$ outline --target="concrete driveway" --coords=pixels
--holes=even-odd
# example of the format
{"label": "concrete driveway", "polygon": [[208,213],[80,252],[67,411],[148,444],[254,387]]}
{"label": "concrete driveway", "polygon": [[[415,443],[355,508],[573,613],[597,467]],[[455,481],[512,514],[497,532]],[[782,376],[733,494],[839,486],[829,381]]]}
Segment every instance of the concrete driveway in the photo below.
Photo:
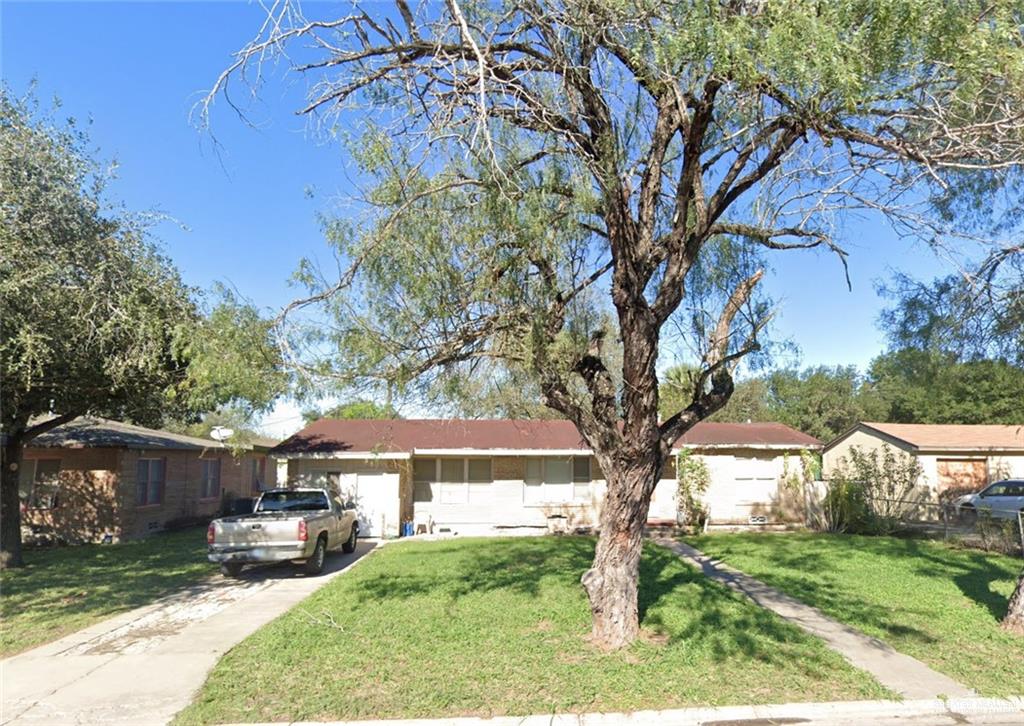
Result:
{"label": "concrete driveway", "polygon": [[305,576],[299,568],[287,564],[249,568],[238,581],[217,576],[147,606],[120,615],[56,641],[0,662],[0,685],[3,691],[0,724],[164,724],[189,703],[218,659],[238,642],[342,573],[379,545],[375,540],[362,540],[353,554],[331,553],[321,576]]}

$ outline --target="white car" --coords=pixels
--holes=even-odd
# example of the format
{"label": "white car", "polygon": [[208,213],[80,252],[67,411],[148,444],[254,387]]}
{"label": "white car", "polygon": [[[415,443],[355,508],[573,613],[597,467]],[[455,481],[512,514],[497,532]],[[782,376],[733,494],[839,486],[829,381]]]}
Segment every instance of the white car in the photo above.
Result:
{"label": "white car", "polygon": [[961,497],[955,500],[954,504],[957,515],[962,522],[972,524],[977,518],[979,511],[987,512],[991,517],[996,518],[1016,519],[1019,513],[1024,511],[1024,479],[1010,479],[993,483],[979,492]]}

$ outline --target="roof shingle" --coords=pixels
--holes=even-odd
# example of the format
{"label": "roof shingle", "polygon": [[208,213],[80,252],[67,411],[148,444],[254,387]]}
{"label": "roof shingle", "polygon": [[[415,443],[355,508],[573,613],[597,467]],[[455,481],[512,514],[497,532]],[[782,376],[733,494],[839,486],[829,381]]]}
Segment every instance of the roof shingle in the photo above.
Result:
{"label": "roof shingle", "polygon": [[[218,441],[139,426],[97,417],[82,416],[33,438],[29,445],[35,447],[58,448],[112,448],[180,450],[229,449],[229,445]],[[261,442],[255,440],[248,445],[243,444],[242,448],[269,448],[274,442],[265,440]]]}
{"label": "roof shingle", "polygon": [[[345,453],[412,453],[417,450],[589,450],[573,423],[563,420],[474,420],[452,419],[386,420],[354,420],[320,419],[281,443],[270,452],[275,455]],[[779,423],[732,423],[700,422],[682,437],[676,445],[696,446],[781,447],[805,448],[821,447],[821,441]]]}
{"label": "roof shingle", "polygon": [[1024,424],[1014,425],[921,424],[911,424],[864,422],[862,425],[899,439],[920,449],[1017,449],[1024,450]]}

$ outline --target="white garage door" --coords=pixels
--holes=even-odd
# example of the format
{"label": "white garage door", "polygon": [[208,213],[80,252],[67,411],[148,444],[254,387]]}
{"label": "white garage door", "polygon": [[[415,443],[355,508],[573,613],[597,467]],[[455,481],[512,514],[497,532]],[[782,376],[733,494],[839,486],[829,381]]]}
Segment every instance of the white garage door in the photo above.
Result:
{"label": "white garage door", "polygon": [[337,482],[342,502],[351,501],[355,503],[360,527],[360,536],[373,537],[381,537],[389,530],[396,529],[397,523],[387,519],[395,507],[391,499],[397,492],[397,474],[373,471],[353,473],[331,473],[331,479]]}

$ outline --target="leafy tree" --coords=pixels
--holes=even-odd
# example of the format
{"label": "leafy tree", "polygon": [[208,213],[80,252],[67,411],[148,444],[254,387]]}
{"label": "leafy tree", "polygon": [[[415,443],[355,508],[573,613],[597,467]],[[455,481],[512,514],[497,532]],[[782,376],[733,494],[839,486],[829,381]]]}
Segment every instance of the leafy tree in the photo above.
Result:
{"label": "leafy tree", "polygon": [[[673,3],[449,0],[447,4],[398,2],[390,15],[375,8],[308,22],[293,3],[274,3],[268,23],[217,82],[210,103],[237,77],[265,78],[252,67],[298,45],[312,92],[305,113],[324,112],[333,129],[338,114],[357,109],[364,132],[351,147],[370,189],[365,222],[336,225],[330,234],[350,268],[326,280],[308,265],[302,270],[311,295],[289,307],[286,318],[308,306],[325,311],[332,325],[306,338],[297,322],[289,333],[295,363],[357,384],[385,380],[404,390],[460,374],[481,360],[499,361],[532,377],[548,406],[574,422],[609,479],[595,558],[582,580],[591,602],[594,641],[610,648],[626,645],[638,634],[637,584],[644,523],[656,481],[677,436],[725,406],[734,388],[731,372],[742,357],[756,350],[768,312],[754,294],[761,275],[757,250],[818,246],[842,253],[832,222],[848,209],[877,211],[928,241],[943,239],[968,216],[977,219],[994,211],[979,201],[1001,192],[1015,209],[1020,206],[1024,80],[1020,1],[987,5],[869,0],[834,3],[693,2]],[[663,340],[677,325],[697,347],[700,375],[685,406],[659,420],[658,362]],[[621,363],[610,363],[606,341],[621,341]]]}
{"label": "leafy tree", "polygon": [[162,429],[202,438],[210,438],[213,428],[222,427],[230,429],[235,432],[231,439],[232,442],[247,443],[262,434],[253,425],[250,412],[239,406],[228,405],[219,407],[215,410],[201,414],[199,421],[195,421],[190,417],[184,421],[172,420],[163,421]]}
{"label": "leafy tree", "polygon": [[[135,216],[104,206],[102,196],[105,171],[85,153],[87,138],[72,122],[57,123],[30,99],[18,99],[4,87],[0,91],[0,217],[0,368],[3,372],[0,406],[3,440],[2,482],[0,486],[0,567],[22,565],[18,479],[24,448],[33,438],[82,414],[95,414],[157,426],[166,416],[184,418],[217,402],[251,393],[240,386],[243,375],[225,382],[215,375],[190,376],[190,372],[229,368],[222,357],[229,346],[212,346],[211,333],[224,328],[218,312],[206,318],[174,268],[145,238],[145,229]],[[257,396],[271,395],[269,389],[258,389]]]}
{"label": "leafy tree", "polygon": [[[768,385],[766,377],[758,376],[735,381],[733,393],[725,405],[708,420],[727,422],[766,421],[778,421],[776,412],[770,407]],[[692,389],[699,377],[699,372],[696,368],[687,366],[674,366],[666,371],[662,377],[659,389],[659,406],[661,417],[666,418],[682,408],[692,399],[693,393]]]}
{"label": "leafy tree", "polygon": [[889,286],[882,287],[881,292],[896,300],[895,304],[883,312],[880,322],[887,334],[893,351],[914,348],[942,353],[956,360],[1003,359],[1024,367],[1024,247],[989,257],[979,273],[950,275],[924,284],[905,275],[897,275]]}
{"label": "leafy tree", "polygon": [[868,375],[885,411],[882,420],[906,423],[1017,424],[1021,422],[1021,392],[1024,388],[1024,369],[999,360],[973,360],[959,363],[950,353],[907,349],[879,355],[872,363]]}
{"label": "leafy tree", "polygon": [[774,413],[774,419],[825,441],[831,440],[858,421],[875,420],[882,416],[884,409],[872,388],[865,382],[855,366],[820,366],[799,371],[787,370],[773,372],[768,378],[769,409]]}
{"label": "leafy tree", "polygon": [[[802,370],[786,369],[737,382],[730,400],[711,420],[734,422],[755,421],[772,421],[784,423],[825,441],[830,440],[858,421],[885,419],[885,406],[871,384],[862,377],[854,366],[820,366]],[[677,367],[668,371],[662,384],[660,401],[663,411],[674,410],[689,393],[695,379],[695,370]]]}
{"label": "leafy tree", "polygon": [[391,404],[382,404],[366,399],[355,399],[324,410],[308,409],[301,412],[306,425],[322,418],[341,419],[391,419],[402,418]]}

